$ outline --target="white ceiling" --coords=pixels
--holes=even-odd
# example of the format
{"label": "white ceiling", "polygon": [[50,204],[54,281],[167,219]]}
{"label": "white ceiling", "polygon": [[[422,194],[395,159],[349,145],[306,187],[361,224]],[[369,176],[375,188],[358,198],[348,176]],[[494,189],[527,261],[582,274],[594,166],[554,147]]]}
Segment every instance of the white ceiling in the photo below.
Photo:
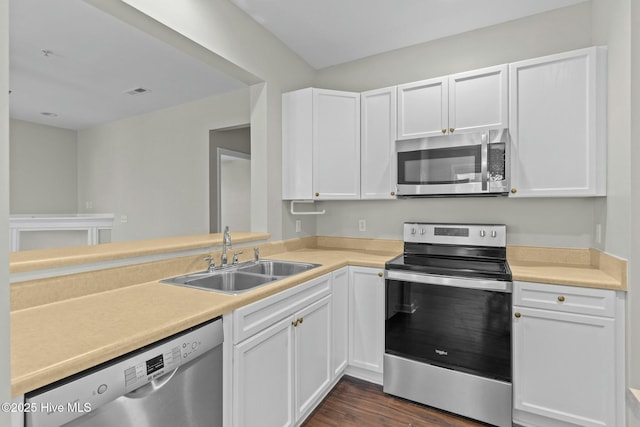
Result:
{"label": "white ceiling", "polygon": [[281,0],[231,0],[315,68],[319,69],[388,51],[421,43],[508,21],[581,2],[586,0]]}
{"label": "white ceiling", "polygon": [[[243,83],[231,78],[208,65],[107,14],[80,0],[10,0],[10,113],[13,118],[72,129],[79,129],[176,105],[242,87]],[[577,3],[585,0],[251,0],[231,0],[317,69],[471,30]],[[150,89],[148,94],[129,96],[124,92],[139,87]],[[42,116],[42,112],[53,113],[58,117]]]}
{"label": "white ceiling", "polygon": [[[243,87],[244,84],[221,73],[210,66],[107,14],[80,0],[10,0],[10,117],[70,129],[79,129],[172,106]],[[133,96],[123,92],[140,87],[150,89],[149,93]],[[41,116],[42,112],[56,113],[58,117]],[[51,51],[45,56],[42,50]]]}

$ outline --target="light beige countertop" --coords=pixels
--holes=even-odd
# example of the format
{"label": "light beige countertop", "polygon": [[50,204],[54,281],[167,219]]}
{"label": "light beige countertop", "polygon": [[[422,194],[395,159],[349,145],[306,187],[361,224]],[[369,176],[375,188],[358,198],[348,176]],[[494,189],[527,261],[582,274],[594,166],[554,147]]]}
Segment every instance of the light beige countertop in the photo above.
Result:
{"label": "light beige countertop", "polygon": [[[402,242],[391,240],[310,237],[260,245],[261,254],[266,258],[316,263],[322,266],[308,271],[238,295],[230,295],[160,283],[157,279],[205,269],[201,254],[192,256],[126,267],[12,284],[11,343],[12,395],[17,396],[64,378],[246,305],[347,265],[365,266],[383,269],[386,262],[402,253]],[[543,248],[517,247],[508,251],[509,261],[515,280],[522,280],[596,287],[620,290],[626,290],[626,262],[610,260],[588,250],[573,254],[581,261],[565,257],[569,263],[559,263],[557,253],[545,258]],[[616,279],[615,273],[624,262],[624,277]],[[252,254],[244,253],[239,261],[251,259]]]}
{"label": "light beige countertop", "polygon": [[383,268],[386,261],[398,255],[399,251],[314,249],[299,249],[294,251],[280,253],[269,258],[323,264],[317,268],[238,295],[231,295],[165,284],[154,281],[12,311],[11,316],[11,350],[12,394],[16,396],[59,380],[226,313],[244,305],[276,293],[347,265],[357,265]]}
{"label": "light beige countertop", "polygon": [[[72,266],[96,262],[107,261],[195,249],[222,246],[223,235],[219,233],[213,234],[207,234],[122,242],[68,247],[14,252],[10,253],[10,273],[17,273],[29,271]],[[233,240],[234,244],[252,241],[265,241],[271,237],[269,233],[233,232]]]}
{"label": "light beige countertop", "polygon": [[623,291],[627,291],[627,265],[626,261],[592,249],[574,249],[510,246],[507,250],[508,263],[512,272],[513,281],[525,281],[596,288]]}

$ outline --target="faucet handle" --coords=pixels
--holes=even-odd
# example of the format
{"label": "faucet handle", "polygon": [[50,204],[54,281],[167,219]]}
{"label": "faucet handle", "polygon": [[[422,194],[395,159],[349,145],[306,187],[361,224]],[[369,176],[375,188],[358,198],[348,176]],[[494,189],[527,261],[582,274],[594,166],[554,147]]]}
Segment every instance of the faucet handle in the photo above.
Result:
{"label": "faucet handle", "polygon": [[259,247],[255,247],[253,248],[254,254],[254,261],[259,261],[260,254],[260,250]]}
{"label": "faucet handle", "polygon": [[208,270],[212,272],[215,267],[215,260],[213,256],[209,255],[209,256],[203,258],[203,260],[208,262]]}
{"label": "faucet handle", "polygon": [[243,253],[243,251],[237,251],[239,252],[234,252],[232,260],[232,264],[237,264],[238,262],[238,255]]}

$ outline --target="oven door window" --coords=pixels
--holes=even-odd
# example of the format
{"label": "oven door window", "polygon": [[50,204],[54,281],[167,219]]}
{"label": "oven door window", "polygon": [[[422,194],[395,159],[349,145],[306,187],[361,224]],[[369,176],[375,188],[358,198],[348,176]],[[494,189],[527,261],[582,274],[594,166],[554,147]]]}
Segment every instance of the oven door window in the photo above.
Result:
{"label": "oven door window", "polygon": [[466,183],[481,182],[481,145],[470,145],[456,147],[420,150],[398,153],[398,184],[417,185],[458,184]]}
{"label": "oven door window", "polygon": [[385,352],[409,359],[499,380],[511,382],[511,294],[491,291],[423,284],[391,280],[386,280],[386,291]]}

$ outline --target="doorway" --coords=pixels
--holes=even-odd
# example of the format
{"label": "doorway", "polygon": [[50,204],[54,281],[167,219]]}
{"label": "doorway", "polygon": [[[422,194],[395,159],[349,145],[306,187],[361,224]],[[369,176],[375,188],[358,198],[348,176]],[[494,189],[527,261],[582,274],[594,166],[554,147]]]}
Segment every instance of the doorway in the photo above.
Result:
{"label": "doorway", "polygon": [[218,195],[219,199],[218,204],[218,230],[222,230],[225,226],[229,226],[230,230],[250,231],[251,223],[251,156],[247,154],[226,149],[218,148]]}
{"label": "doorway", "polygon": [[244,126],[212,130],[210,131],[209,154],[209,191],[210,233],[220,233],[226,224],[233,231],[250,231],[251,203],[251,138],[249,125]]}

